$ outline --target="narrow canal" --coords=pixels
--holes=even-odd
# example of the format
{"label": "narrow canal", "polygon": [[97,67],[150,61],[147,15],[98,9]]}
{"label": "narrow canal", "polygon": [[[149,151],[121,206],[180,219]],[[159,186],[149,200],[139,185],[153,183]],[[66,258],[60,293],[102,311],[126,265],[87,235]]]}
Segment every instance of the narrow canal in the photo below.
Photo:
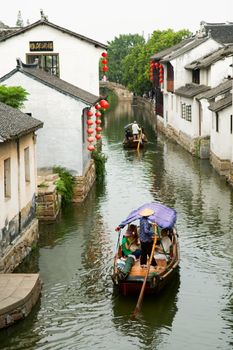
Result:
{"label": "narrow canal", "polygon": [[[178,350],[229,350],[233,348],[233,299],[232,292],[233,270],[233,192],[223,179],[212,169],[207,161],[195,159],[180,147],[160,135],[156,136],[150,122],[150,117],[136,109],[122,103],[114,112],[107,113],[103,134],[103,152],[108,156],[105,180],[100,184],[96,184],[83,204],[67,207],[55,224],[40,225],[40,248],[19,268],[25,272],[39,272],[43,283],[41,299],[29,317],[10,328],[0,332],[0,349],[81,350],[97,349],[126,350],[135,349]],[[132,321],[130,316],[137,302],[137,297],[126,298],[118,295],[113,289],[112,282],[109,275],[118,234],[113,230],[129,212],[142,204],[154,200],[159,201],[176,209],[178,214],[177,226],[180,238],[181,259],[179,272],[167,289],[155,299],[145,298],[142,305],[142,310],[138,319]],[[133,150],[122,149],[123,126],[135,119],[143,124],[150,143],[138,154]]]}

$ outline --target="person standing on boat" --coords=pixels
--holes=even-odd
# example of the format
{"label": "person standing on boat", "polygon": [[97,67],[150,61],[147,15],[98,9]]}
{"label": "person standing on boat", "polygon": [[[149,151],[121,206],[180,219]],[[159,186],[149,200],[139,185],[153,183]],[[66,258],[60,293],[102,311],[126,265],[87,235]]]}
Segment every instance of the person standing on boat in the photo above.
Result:
{"label": "person standing on boat", "polygon": [[[153,243],[153,238],[155,233],[153,231],[152,225],[149,221],[148,217],[154,213],[153,209],[148,208],[144,208],[139,214],[141,216],[140,221],[140,236],[141,250],[140,263],[141,267],[146,267],[147,263],[147,257],[150,257],[152,249]],[[153,256],[151,263],[152,267],[157,265],[154,257]]]}
{"label": "person standing on boat", "polygon": [[139,133],[141,129],[140,128],[136,121],[134,121],[134,123],[132,125],[132,131],[134,140],[137,140],[138,138]]}

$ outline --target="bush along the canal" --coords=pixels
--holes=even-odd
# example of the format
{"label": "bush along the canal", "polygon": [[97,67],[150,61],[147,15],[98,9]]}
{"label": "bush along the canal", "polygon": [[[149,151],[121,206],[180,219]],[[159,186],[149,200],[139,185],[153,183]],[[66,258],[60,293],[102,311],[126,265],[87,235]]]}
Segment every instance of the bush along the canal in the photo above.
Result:
{"label": "bush along the canal", "polygon": [[64,205],[70,203],[72,200],[74,188],[74,178],[69,171],[62,167],[58,166],[57,166],[53,168],[53,172],[58,174],[59,175],[59,179],[57,180],[55,184],[58,192],[61,195],[62,199],[62,205]]}
{"label": "bush along the canal", "polygon": [[99,147],[97,147],[97,149],[92,152],[92,159],[93,159],[95,163],[96,179],[98,181],[102,181],[104,178],[106,170],[105,168],[105,164],[107,160],[107,156],[102,153]]}

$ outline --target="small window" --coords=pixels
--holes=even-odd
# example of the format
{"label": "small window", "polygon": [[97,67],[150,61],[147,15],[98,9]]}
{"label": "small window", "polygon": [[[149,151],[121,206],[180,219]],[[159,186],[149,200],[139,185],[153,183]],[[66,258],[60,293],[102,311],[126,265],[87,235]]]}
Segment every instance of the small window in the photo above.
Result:
{"label": "small window", "polygon": [[35,60],[38,59],[38,63],[40,68],[53,75],[55,75],[59,77],[60,74],[59,69],[59,55],[57,54],[42,54],[36,53],[38,54],[27,54],[26,59],[28,64],[36,63],[35,62]]}
{"label": "small window", "polygon": [[10,198],[11,196],[11,162],[10,158],[8,158],[4,160],[4,194],[5,198]]}
{"label": "small window", "polygon": [[216,114],[216,132],[219,132],[219,115],[217,111]]}
{"label": "small window", "polygon": [[28,147],[24,149],[24,162],[25,176],[25,180],[26,182],[30,182],[30,168],[29,153],[29,147]]}
{"label": "small window", "polygon": [[233,125],[232,122],[233,124],[232,115],[230,115],[230,116],[230,134],[232,134]]}
{"label": "small window", "polygon": [[185,103],[181,103],[181,116],[184,120],[186,116],[186,104]]}
{"label": "small window", "polygon": [[200,84],[200,70],[198,69],[194,70],[192,72],[192,82],[198,84]]}
{"label": "small window", "polygon": [[191,105],[187,105],[186,108],[186,119],[187,121],[191,121],[192,119],[192,110]]}

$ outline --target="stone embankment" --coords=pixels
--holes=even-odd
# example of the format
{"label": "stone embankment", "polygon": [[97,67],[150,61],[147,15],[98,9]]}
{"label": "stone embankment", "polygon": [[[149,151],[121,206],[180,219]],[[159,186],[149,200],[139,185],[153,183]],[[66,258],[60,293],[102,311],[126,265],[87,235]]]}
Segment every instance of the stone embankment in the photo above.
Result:
{"label": "stone embankment", "polygon": [[19,320],[25,318],[30,312],[32,308],[36,303],[38,299],[41,292],[41,288],[42,284],[38,274],[1,274],[0,277],[0,329],[12,325]]}

